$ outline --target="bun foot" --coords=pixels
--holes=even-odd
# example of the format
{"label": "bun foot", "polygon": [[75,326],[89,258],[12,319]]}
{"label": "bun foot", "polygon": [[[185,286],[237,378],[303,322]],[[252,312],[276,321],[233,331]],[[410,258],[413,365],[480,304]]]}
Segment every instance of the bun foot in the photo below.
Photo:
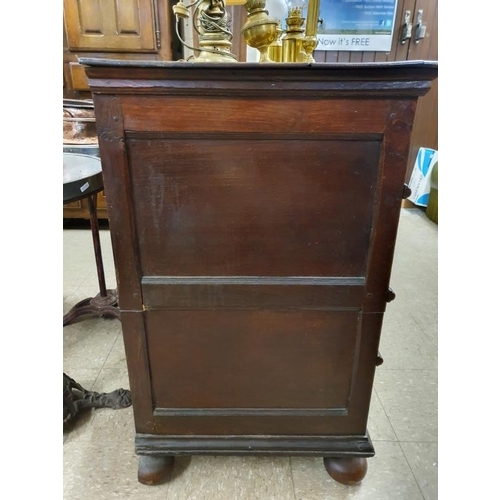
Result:
{"label": "bun foot", "polygon": [[138,481],[143,484],[148,485],[157,485],[165,481],[169,477],[174,465],[174,458],[170,456],[151,456],[141,455],[139,457],[138,472]]}
{"label": "bun foot", "polygon": [[367,472],[367,459],[363,457],[350,457],[346,458],[324,457],[324,465],[326,470],[331,477],[338,482],[347,485],[355,485],[362,481]]}

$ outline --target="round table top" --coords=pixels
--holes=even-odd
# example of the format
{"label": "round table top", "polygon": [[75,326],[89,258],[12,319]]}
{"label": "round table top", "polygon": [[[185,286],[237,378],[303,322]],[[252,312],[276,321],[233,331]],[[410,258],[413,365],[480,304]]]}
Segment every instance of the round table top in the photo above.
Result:
{"label": "round table top", "polygon": [[101,162],[99,158],[93,156],[75,153],[63,153],[63,203],[71,202],[91,195],[103,189],[103,183]]}

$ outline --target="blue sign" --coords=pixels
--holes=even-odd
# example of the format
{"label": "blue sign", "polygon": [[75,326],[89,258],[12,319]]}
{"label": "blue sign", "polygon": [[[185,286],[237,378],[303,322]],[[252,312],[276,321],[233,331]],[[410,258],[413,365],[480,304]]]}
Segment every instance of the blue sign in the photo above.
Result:
{"label": "blue sign", "polygon": [[316,50],[373,51],[390,51],[391,47],[397,4],[397,0],[320,0],[319,18],[323,20],[317,31],[318,43]]}

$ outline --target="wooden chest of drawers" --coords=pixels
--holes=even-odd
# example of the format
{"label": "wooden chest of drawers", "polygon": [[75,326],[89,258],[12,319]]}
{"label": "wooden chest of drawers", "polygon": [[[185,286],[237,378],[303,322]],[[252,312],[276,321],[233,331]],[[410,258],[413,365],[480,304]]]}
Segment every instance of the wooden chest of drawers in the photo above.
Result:
{"label": "wooden chest of drawers", "polygon": [[343,483],[359,482],[366,472],[366,458],[375,454],[366,428],[385,304],[393,295],[388,285],[401,203],[405,195],[404,176],[417,97],[425,94],[438,71],[435,62],[344,65],[326,64],[205,64],[113,61],[82,59],[93,94],[118,286],[119,301],[134,410],[140,482],[151,484],[162,481],[176,454],[270,454],[323,456],[330,475]]}

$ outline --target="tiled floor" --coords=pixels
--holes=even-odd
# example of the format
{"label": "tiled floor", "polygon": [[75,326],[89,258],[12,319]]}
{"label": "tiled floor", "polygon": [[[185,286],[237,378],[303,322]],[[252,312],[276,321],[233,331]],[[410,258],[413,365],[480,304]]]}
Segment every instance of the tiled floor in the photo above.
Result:
{"label": "tiled floor", "polygon": [[[438,227],[420,209],[403,209],[401,216],[391,286],[396,293],[396,300],[388,304],[380,349],[385,361],[377,370],[369,421],[369,429],[377,455],[368,460],[368,472],[363,482],[355,487],[344,486],[330,479],[323,467],[322,460],[317,458],[189,457],[178,459],[170,482],[151,488],[137,482],[137,459],[134,452],[134,433],[132,408],[116,410],[106,409],[93,410],[80,419],[74,429],[63,435],[64,463],[64,500],[132,499],[165,500],[346,500],[436,500],[438,496],[438,468],[437,387],[438,383],[437,272]],[[64,328],[64,371],[85,387],[100,392],[108,392],[120,387],[129,388],[119,320],[88,318]],[[80,300],[97,294],[98,289],[90,230],[64,228],[64,312]],[[100,229],[108,289],[115,286],[109,231]]]}

